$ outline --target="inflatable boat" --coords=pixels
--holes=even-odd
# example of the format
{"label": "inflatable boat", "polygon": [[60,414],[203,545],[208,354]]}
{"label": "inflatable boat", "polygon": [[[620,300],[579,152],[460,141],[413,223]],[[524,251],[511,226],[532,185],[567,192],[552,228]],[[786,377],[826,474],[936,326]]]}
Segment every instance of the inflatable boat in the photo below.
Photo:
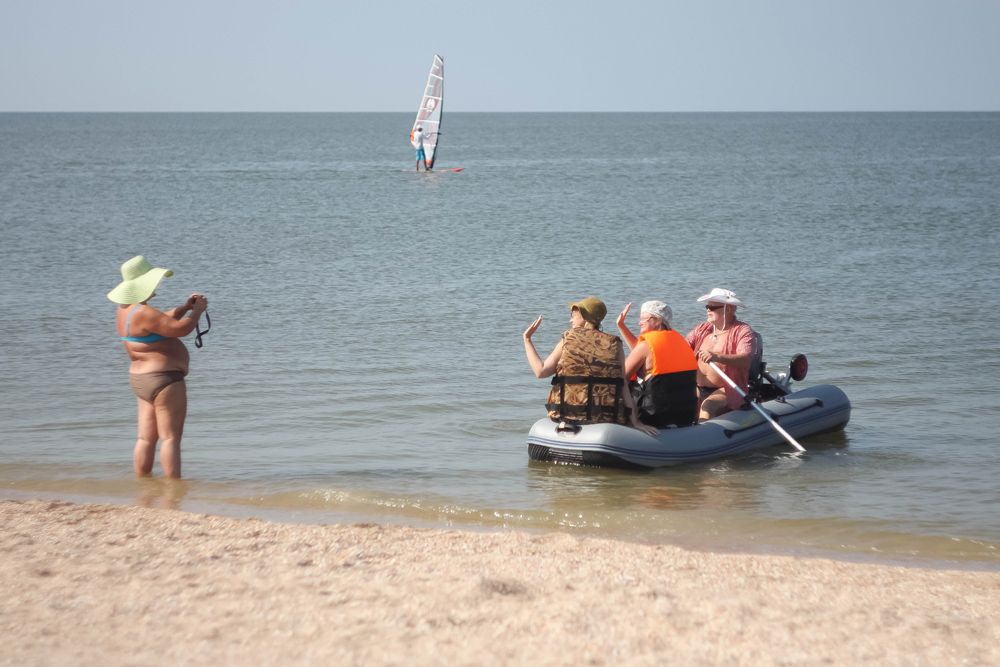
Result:
{"label": "inflatable boat", "polygon": [[[774,378],[765,371],[759,353],[751,369],[749,398],[741,408],[702,423],[685,427],[661,429],[658,436],[650,436],[636,429],[616,424],[581,424],[541,419],[532,426],[527,439],[529,458],[536,461],[606,467],[642,469],[722,457],[785,443],[786,439],[759,413],[760,408],[796,439],[843,429],[850,419],[851,405],[845,393],[834,385],[819,385],[797,391],[791,391],[791,381],[804,379],[808,364],[804,355],[793,356],[789,371]],[[749,400],[756,402],[758,406],[750,406]]]}

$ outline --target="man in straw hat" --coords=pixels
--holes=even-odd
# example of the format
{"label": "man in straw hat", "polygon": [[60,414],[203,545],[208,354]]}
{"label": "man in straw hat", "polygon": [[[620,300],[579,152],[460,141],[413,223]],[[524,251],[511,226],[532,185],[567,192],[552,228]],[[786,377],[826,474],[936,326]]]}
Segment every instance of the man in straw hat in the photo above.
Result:
{"label": "man in straw hat", "polygon": [[183,306],[163,312],[147,305],[162,278],[174,275],[171,270],[153,267],[143,256],[137,256],[124,263],[121,269],[123,281],[108,294],[108,298],[119,305],[116,318],[117,329],[131,363],[129,381],[138,401],[138,435],[133,458],[136,476],[148,476],[152,471],[157,441],[161,441],[160,460],[166,477],[181,478],[180,445],[186,413],[187,398],[184,378],[188,374],[190,357],[187,349],[179,339],[196,328],[200,316],[207,308],[208,301],[203,295],[193,294]]}
{"label": "man in straw hat", "polygon": [[697,301],[705,303],[706,321],[693,329],[685,338],[698,359],[697,381],[699,394],[699,417],[702,422],[740,407],[744,400],[737,391],[729,386],[708,363],[713,362],[745,392],[748,388],[749,370],[752,361],[754,331],[749,325],[736,319],[737,308],[747,308],[733,291],[715,287],[709,294],[699,297]]}

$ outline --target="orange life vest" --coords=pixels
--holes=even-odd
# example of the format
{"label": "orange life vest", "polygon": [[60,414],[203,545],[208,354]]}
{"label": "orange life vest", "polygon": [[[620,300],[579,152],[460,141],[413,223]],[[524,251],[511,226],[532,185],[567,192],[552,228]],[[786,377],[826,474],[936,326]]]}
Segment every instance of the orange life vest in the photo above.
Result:
{"label": "orange life vest", "polygon": [[685,426],[693,423],[697,404],[696,379],[698,364],[694,353],[683,337],[673,330],[647,332],[639,337],[639,341],[645,341],[649,347],[653,364],[641,386],[634,387],[633,392],[640,421],[658,428],[663,428],[670,425]]}
{"label": "orange life vest", "polygon": [[650,348],[653,364],[647,375],[652,376],[682,371],[697,371],[698,367],[697,360],[691,348],[686,341],[676,330],[659,330],[645,333],[639,336],[639,342],[645,341]]}

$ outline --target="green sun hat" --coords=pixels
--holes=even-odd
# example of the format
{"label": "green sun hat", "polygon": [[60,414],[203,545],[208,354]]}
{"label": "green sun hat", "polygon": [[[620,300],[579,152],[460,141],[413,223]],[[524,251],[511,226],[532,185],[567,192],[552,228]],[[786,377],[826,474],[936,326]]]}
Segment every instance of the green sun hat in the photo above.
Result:
{"label": "green sun hat", "polygon": [[597,327],[599,327],[607,313],[607,309],[604,303],[599,299],[595,297],[589,297],[577,302],[570,302],[569,307],[578,309],[585,320]]}
{"label": "green sun hat", "polygon": [[162,278],[174,275],[172,270],[160,268],[155,268],[141,255],[129,260],[122,265],[121,272],[124,280],[107,295],[110,300],[116,303],[129,305],[143,302],[152,295]]}

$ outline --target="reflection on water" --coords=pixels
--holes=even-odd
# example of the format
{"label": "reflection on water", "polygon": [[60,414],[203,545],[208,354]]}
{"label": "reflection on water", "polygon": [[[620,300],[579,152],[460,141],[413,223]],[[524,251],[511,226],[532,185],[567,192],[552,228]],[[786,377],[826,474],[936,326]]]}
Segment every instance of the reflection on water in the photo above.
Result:
{"label": "reflection on water", "polygon": [[151,508],[176,510],[180,509],[181,503],[188,493],[190,484],[183,479],[159,478],[144,477],[137,480],[142,492],[134,500],[135,505]]}
{"label": "reflection on water", "polygon": [[1000,564],[1000,544],[992,541],[903,532],[886,520],[848,520],[835,516],[773,519],[775,505],[789,512],[808,495],[823,493],[804,479],[783,488],[753,483],[754,475],[760,472],[796,480],[806,472],[807,458],[786,453],[760,454],[642,473],[530,462],[526,464],[531,486],[546,497],[534,507],[467,505],[438,494],[406,495],[363,490],[316,488],[267,494],[254,493],[254,485],[150,478],[123,480],[26,479],[0,487],[0,496],[21,499],[38,497],[134,504],[146,507],[215,513],[239,517],[254,516],[280,521],[315,523],[344,523],[364,521],[472,529],[564,530],[579,534],[648,542],[667,542],[696,548],[798,550],[805,548],[886,557],[912,557]]}
{"label": "reflection on water", "polygon": [[[811,457],[830,454],[847,448],[849,440],[842,431],[808,439],[808,451],[803,454],[782,451],[780,446],[761,452],[752,452],[720,460],[690,463],[644,471],[626,471],[544,463],[530,460],[528,468],[530,486],[544,493],[553,508],[593,508],[626,509],[640,507],[665,510],[734,510],[749,511],[766,509],[768,502],[765,496],[773,492],[769,485],[775,477],[795,483],[795,472],[808,467]],[[762,479],[768,479],[769,484],[761,485]]]}

